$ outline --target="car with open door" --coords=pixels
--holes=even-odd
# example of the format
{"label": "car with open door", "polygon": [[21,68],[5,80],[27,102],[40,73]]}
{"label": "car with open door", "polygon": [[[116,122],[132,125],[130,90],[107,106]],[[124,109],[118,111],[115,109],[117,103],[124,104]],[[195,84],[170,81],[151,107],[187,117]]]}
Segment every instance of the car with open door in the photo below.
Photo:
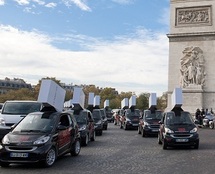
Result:
{"label": "car with open door", "polygon": [[5,135],[0,146],[0,167],[8,167],[12,163],[40,163],[47,167],[52,166],[58,157],[69,153],[74,156],[77,156],[80,152],[81,147],[80,144],[80,134],[78,130],[78,126],[75,117],[69,113],[64,112],[50,111],[42,111],[40,112],[34,112],[29,114],[20,121],[9,133]]}

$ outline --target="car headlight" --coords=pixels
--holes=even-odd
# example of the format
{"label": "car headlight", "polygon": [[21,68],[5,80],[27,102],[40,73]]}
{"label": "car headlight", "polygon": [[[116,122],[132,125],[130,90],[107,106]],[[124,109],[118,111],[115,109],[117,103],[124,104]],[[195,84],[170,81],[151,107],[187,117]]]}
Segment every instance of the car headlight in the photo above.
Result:
{"label": "car headlight", "polygon": [[102,123],[100,119],[96,124],[97,125],[101,125]]}
{"label": "car headlight", "polygon": [[86,129],[86,125],[85,125],[81,127],[80,126],[79,131],[82,131]]}
{"label": "car headlight", "polygon": [[7,126],[5,124],[5,120],[2,118],[0,118],[0,125],[3,126]]}
{"label": "car headlight", "polygon": [[10,141],[7,135],[5,135],[2,140],[2,144],[7,145],[5,144],[10,144]]}
{"label": "car headlight", "polygon": [[165,132],[170,134],[173,133],[174,133],[174,131],[168,128],[165,128]]}
{"label": "car headlight", "polygon": [[33,144],[35,145],[44,144],[49,141],[50,137],[51,136],[43,136],[39,138],[35,141],[34,142]]}
{"label": "car headlight", "polygon": [[197,132],[197,128],[196,127],[194,128],[189,132],[192,133],[196,133]]}

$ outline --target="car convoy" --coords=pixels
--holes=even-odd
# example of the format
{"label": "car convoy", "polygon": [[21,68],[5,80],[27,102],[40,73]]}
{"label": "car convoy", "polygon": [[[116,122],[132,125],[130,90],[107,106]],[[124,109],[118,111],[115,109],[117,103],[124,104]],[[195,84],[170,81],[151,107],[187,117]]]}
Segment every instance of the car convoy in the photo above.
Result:
{"label": "car convoy", "polygon": [[[32,110],[23,110],[22,112],[12,111],[13,107],[17,109],[14,105],[20,102],[17,101],[11,102],[11,108],[5,109],[9,102],[5,102],[2,108],[0,117],[1,125],[7,130],[2,136],[2,140],[0,144],[0,167],[7,167],[12,163],[33,163],[37,162],[42,164],[47,167],[52,166],[58,157],[68,153],[76,157],[81,152],[81,146],[87,146],[90,141],[95,141],[97,136],[101,136],[104,130],[108,130],[108,124],[114,120],[114,124],[125,130],[136,129],[138,133],[145,137],[152,135],[158,137],[158,144],[162,144],[162,149],[167,149],[168,147],[183,146],[189,146],[198,149],[199,147],[199,138],[197,124],[194,120],[189,112],[183,110],[180,104],[176,104],[172,109],[164,112],[157,109],[156,104],[152,98],[148,109],[142,111],[136,108],[135,98],[132,98],[128,101],[132,104],[127,104],[128,99],[123,101],[121,109],[115,109],[111,110],[106,108],[93,107],[83,108],[81,103],[76,104],[73,98],[72,108],[71,105],[62,111],[58,111],[55,107],[43,103],[39,101],[35,102],[29,101],[27,103],[31,103],[32,107],[28,106],[27,108]],[[19,119],[15,121],[6,121],[13,113],[19,113]],[[112,116],[107,116],[107,109],[111,112]],[[27,101],[21,103],[26,105]],[[4,114],[9,114],[5,116]]]}

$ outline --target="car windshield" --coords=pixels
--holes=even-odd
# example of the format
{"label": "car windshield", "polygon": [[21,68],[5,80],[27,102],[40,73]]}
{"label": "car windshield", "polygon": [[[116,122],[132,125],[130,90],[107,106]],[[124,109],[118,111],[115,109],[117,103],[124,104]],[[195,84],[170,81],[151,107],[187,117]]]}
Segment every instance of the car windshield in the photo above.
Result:
{"label": "car windshield", "polygon": [[162,111],[156,111],[152,113],[151,112],[150,110],[146,112],[146,120],[161,120],[162,116]]}
{"label": "car windshield", "polygon": [[126,114],[128,118],[135,117],[140,117],[140,113],[139,110],[137,110],[131,111],[130,109],[126,111],[128,113]]}
{"label": "car windshield", "polygon": [[82,111],[77,115],[75,115],[76,120],[78,124],[86,124],[87,120],[87,112],[82,112]]}
{"label": "car windshield", "polygon": [[180,115],[175,115],[174,112],[170,113],[167,114],[166,119],[166,124],[169,125],[180,125],[189,124],[193,124],[193,119],[192,121],[190,113],[186,112],[184,112],[182,111]]}
{"label": "car windshield", "polygon": [[93,110],[92,115],[93,113],[93,117],[95,121],[101,120],[101,114],[99,110]]}
{"label": "car windshield", "polygon": [[106,116],[105,113],[105,110],[101,109],[101,113],[103,120]]}
{"label": "car windshield", "polygon": [[33,114],[29,114],[14,128],[13,132],[51,132],[51,131],[53,128],[57,118],[57,116],[56,114],[44,113],[31,113]]}
{"label": "car windshield", "polygon": [[33,102],[6,102],[3,108],[2,113],[3,114],[19,115],[22,114],[26,115],[32,112],[35,112],[40,111],[41,107],[41,103]]}

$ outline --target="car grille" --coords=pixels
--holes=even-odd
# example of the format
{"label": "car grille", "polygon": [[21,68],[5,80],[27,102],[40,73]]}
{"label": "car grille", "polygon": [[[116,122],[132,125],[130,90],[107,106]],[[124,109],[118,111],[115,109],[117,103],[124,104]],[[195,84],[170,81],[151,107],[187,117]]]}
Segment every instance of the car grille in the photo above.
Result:
{"label": "car grille", "polygon": [[159,129],[160,125],[155,125],[151,124],[150,127],[152,128]]}
{"label": "car grille", "polygon": [[172,134],[171,136],[174,138],[189,138],[193,136],[192,134]]}
{"label": "car grille", "polygon": [[34,146],[6,146],[5,149],[9,151],[30,151],[28,152],[33,151],[38,147]]}

